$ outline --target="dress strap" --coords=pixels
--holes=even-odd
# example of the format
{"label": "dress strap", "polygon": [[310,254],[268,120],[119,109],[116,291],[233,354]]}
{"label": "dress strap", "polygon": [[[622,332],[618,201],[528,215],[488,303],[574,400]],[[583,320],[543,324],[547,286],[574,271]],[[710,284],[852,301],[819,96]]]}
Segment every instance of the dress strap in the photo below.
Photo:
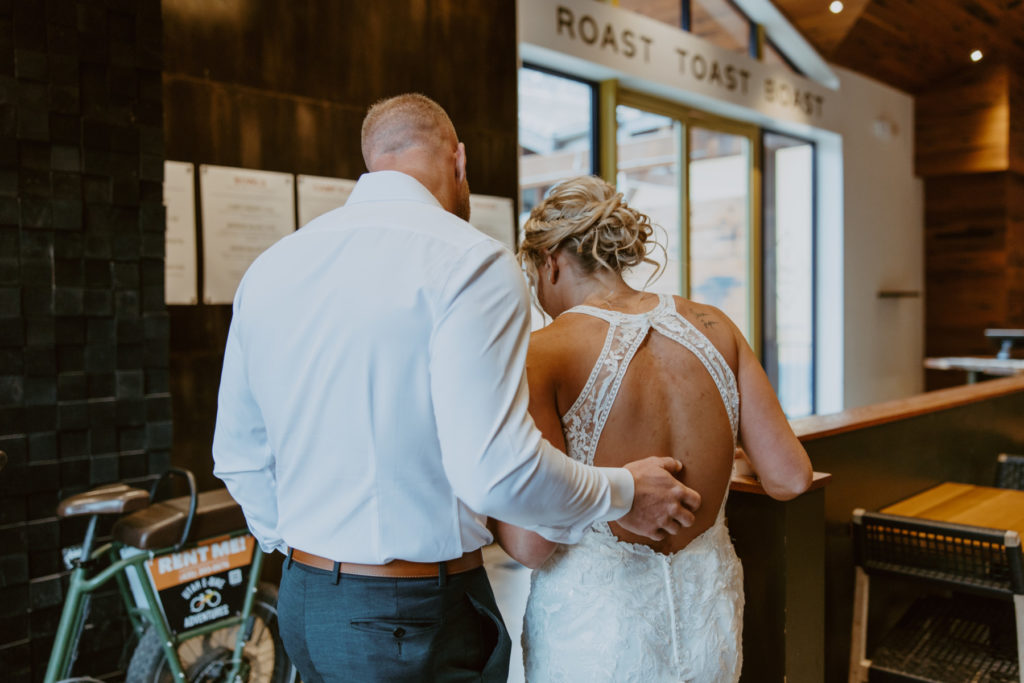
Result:
{"label": "dress strap", "polygon": [[710,375],[718,389],[727,413],[735,440],[738,432],[739,416],[739,396],[737,382],[732,370],[714,344],[684,316],[678,313],[673,303],[670,309],[652,319],[652,326],[658,331],[691,351],[701,362]]}

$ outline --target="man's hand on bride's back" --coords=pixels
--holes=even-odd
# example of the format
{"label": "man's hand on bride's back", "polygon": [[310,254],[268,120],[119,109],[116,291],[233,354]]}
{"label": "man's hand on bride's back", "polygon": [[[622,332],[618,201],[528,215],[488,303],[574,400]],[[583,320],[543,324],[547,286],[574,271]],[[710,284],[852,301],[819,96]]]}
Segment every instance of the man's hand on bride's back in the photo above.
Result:
{"label": "man's hand on bride's back", "polygon": [[683,485],[676,477],[683,467],[677,460],[669,457],[650,457],[624,465],[633,476],[636,484],[632,509],[616,522],[626,530],[656,540],[662,540],[669,534],[678,533],[682,528],[691,526],[695,520],[694,513],[702,503],[699,493]]}

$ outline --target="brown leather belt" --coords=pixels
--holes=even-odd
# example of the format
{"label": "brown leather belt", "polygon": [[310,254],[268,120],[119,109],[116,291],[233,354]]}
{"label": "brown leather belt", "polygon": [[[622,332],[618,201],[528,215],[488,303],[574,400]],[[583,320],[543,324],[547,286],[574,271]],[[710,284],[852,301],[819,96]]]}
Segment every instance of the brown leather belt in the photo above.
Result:
{"label": "brown leather belt", "polygon": [[332,560],[296,549],[291,549],[290,558],[296,562],[319,569],[363,576],[401,578],[417,578],[438,577],[441,563],[445,565],[447,574],[456,574],[475,569],[483,565],[482,553],[480,549],[466,553],[460,557],[444,562],[415,562],[403,560],[395,560],[383,565],[362,564],[345,562],[336,563]]}

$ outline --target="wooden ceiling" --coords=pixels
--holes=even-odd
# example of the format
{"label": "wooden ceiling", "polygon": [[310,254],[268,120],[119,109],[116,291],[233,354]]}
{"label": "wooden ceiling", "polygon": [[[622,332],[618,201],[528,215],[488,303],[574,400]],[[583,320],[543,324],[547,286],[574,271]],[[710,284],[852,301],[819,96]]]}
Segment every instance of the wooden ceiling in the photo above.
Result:
{"label": "wooden ceiling", "polygon": [[839,15],[828,11],[829,0],[773,0],[774,4],[828,61],[858,72],[913,94],[922,93],[942,84],[946,79],[977,66],[970,59],[970,53],[975,49],[983,51],[985,64],[1004,63],[1014,69],[1024,69],[1024,0],[843,0],[845,8]]}

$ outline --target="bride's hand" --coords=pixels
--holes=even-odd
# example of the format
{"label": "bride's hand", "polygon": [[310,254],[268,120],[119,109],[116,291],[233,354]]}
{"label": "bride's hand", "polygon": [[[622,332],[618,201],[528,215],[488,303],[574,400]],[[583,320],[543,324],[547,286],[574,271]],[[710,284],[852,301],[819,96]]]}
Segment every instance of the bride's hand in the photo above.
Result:
{"label": "bride's hand", "polygon": [[683,467],[676,459],[666,457],[649,457],[624,466],[634,476],[635,488],[633,505],[630,511],[616,522],[626,530],[656,540],[662,540],[669,534],[678,533],[682,528],[691,526],[695,520],[693,512],[699,508],[701,501],[699,493],[683,485],[675,476]]}

